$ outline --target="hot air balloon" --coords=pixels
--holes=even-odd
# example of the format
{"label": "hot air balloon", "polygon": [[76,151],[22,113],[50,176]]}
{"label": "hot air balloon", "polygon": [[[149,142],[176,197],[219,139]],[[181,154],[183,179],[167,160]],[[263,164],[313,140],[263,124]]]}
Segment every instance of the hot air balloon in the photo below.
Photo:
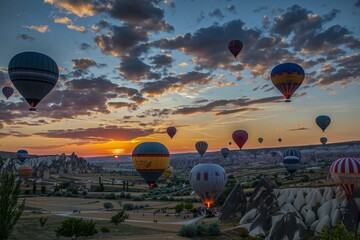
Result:
{"label": "hot air balloon", "polygon": [[283,160],[283,164],[288,172],[292,175],[294,173],[299,169],[300,165],[300,158],[295,156],[286,156]]}
{"label": "hot air balloon", "polygon": [[327,138],[326,137],[322,137],[321,136],[320,141],[322,144],[323,145],[325,145],[327,142]]}
{"label": "hot air balloon", "polygon": [[230,152],[231,151],[227,148],[222,148],[220,152],[222,156],[226,159]]}
{"label": "hot air balloon", "polygon": [[233,132],[232,137],[234,141],[238,146],[241,149],[244,145],[246,142],[248,138],[248,133],[244,130],[237,130]]}
{"label": "hot air balloon", "polygon": [[238,54],[239,54],[243,47],[243,43],[239,40],[233,40],[229,42],[228,47],[229,50],[234,56],[236,58]]}
{"label": "hot air balloon", "polygon": [[9,87],[7,86],[3,88],[2,91],[2,92],[6,98],[7,99],[12,95],[14,91],[12,87]]}
{"label": "hot air balloon", "polygon": [[258,142],[261,144],[263,142],[263,138],[259,137],[261,138],[258,138]]}
{"label": "hot air balloon", "polygon": [[144,142],[137,145],[133,151],[132,156],[132,162],[138,172],[144,179],[148,183],[150,187],[154,187],[156,182],[161,175],[168,166],[170,159],[170,155],[168,150],[163,144],[156,142]]}
{"label": "hot air balloon", "polygon": [[18,150],[16,154],[17,158],[22,162],[24,162],[28,156],[28,152],[25,150]]}
{"label": "hot air balloon", "polygon": [[165,170],[163,173],[163,176],[167,179],[170,177],[173,171],[173,167],[169,165]]}
{"label": "hot air balloon", "polygon": [[208,147],[208,146],[207,142],[202,141],[198,141],[195,145],[195,147],[198,152],[201,156],[202,157],[206,151]]}
{"label": "hot air balloon", "polygon": [[276,66],[272,69],[271,74],[271,79],[276,88],[283,94],[286,99],[285,102],[291,102],[290,98],[293,94],[299,87],[302,83],[304,79],[305,74],[303,69],[300,65],[293,63],[284,63]]}
{"label": "hot air balloon", "polygon": [[233,143],[229,142],[229,146],[230,145]]}
{"label": "hot air balloon", "polygon": [[19,176],[23,178],[25,181],[25,183],[28,179],[28,178],[32,176],[33,170],[31,166],[25,165],[23,165],[19,167],[18,172]]}
{"label": "hot air balloon", "polygon": [[329,117],[325,115],[321,115],[316,118],[316,123],[323,131],[324,132],[326,128],[330,125],[331,121],[330,117]]}
{"label": "hot air balloon", "polygon": [[292,156],[299,158],[300,161],[301,159],[301,155],[300,151],[299,151],[295,149],[287,149],[283,154],[283,158],[289,157]]}
{"label": "hot air balloon", "polygon": [[282,141],[282,139],[280,138],[278,138],[278,142],[281,143]]}
{"label": "hot air balloon", "polygon": [[225,170],[217,164],[209,163],[204,164],[199,164],[194,167],[190,172],[189,178],[190,184],[192,188],[199,196],[204,204],[209,208],[213,205],[214,202],[217,197],[223,190],[226,184],[227,179]]}
{"label": "hot air balloon", "polygon": [[11,80],[15,87],[25,99],[29,104],[31,106],[30,111],[36,111],[36,105],[53,89],[57,82],[59,75],[59,71],[57,65],[54,60],[46,55],[40,53],[34,52],[23,52],[14,56],[10,61],[8,68],[8,72]]}
{"label": "hot air balloon", "polygon": [[176,133],[177,131],[178,130],[174,127],[168,127],[167,129],[167,133],[170,137],[172,139]]}
{"label": "hot air balloon", "polygon": [[360,185],[360,159],[352,158],[340,158],[332,163],[332,164],[329,171],[335,183],[339,185],[346,193],[347,197],[351,196],[356,187]]}

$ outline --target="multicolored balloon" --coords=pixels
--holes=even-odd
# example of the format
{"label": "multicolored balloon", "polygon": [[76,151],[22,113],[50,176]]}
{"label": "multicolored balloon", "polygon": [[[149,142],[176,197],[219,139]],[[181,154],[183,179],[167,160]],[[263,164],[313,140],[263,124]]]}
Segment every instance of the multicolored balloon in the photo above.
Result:
{"label": "multicolored balloon", "polygon": [[204,164],[199,164],[194,167],[190,172],[189,178],[190,184],[192,188],[199,196],[204,204],[209,208],[213,205],[218,195],[223,191],[226,184],[227,179],[225,170],[217,164],[209,163]]}
{"label": "multicolored balloon", "polygon": [[324,132],[326,128],[330,125],[331,121],[330,117],[329,117],[325,115],[321,115],[316,118],[316,123],[323,131]]}
{"label": "multicolored balloon", "polygon": [[203,156],[206,151],[208,147],[208,146],[207,142],[203,141],[198,141],[195,145],[196,150],[197,150],[201,157]]}
{"label": "multicolored balloon", "polygon": [[258,138],[258,142],[261,144],[263,142],[263,138],[259,137],[261,138]]}
{"label": "multicolored balloon", "polygon": [[237,130],[233,132],[232,137],[234,141],[238,146],[241,150],[242,148],[246,142],[248,138],[248,133],[244,130]]}
{"label": "multicolored balloon", "polygon": [[132,156],[132,162],[137,171],[144,179],[148,183],[150,187],[154,187],[156,182],[163,173],[168,166],[170,161],[170,154],[167,148],[163,144],[156,142],[144,142],[137,145],[133,151]]}
{"label": "multicolored balloon", "polygon": [[275,87],[283,94],[286,99],[285,102],[291,102],[291,100],[290,99],[294,92],[299,88],[303,81],[305,76],[304,70],[300,65],[293,63],[284,63],[276,66],[272,69],[271,74],[271,79]]}
{"label": "multicolored balloon", "polygon": [[176,133],[177,131],[178,130],[174,127],[168,127],[167,129],[167,133],[170,137],[172,139]]}
{"label": "multicolored balloon", "polygon": [[222,148],[220,151],[221,155],[226,159],[230,152],[231,151],[227,148]]}
{"label": "multicolored balloon", "polygon": [[11,87],[6,86],[6,88],[5,86],[2,90],[2,92],[6,98],[6,99],[10,99],[8,98],[14,93],[14,89]]}
{"label": "multicolored balloon", "polygon": [[236,58],[238,54],[239,54],[243,47],[243,43],[239,40],[233,40],[229,42],[228,47],[229,50],[234,56]]}
{"label": "multicolored balloon", "polygon": [[22,162],[24,162],[28,156],[28,152],[25,150],[18,150],[16,154],[17,158]]}
{"label": "multicolored balloon", "polygon": [[165,170],[163,173],[163,176],[167,179],[170,177],[173,171],[173,167],[169,165]]}
{"label": "multicolored balloon", "polygon": [[321,136],[320,141],[322,144],[323,145],[325,145],[327,142],[327,138],[326,137],[322,137]]}
{"label": "multicolored balloon", "polygon": [[31,106],[30,111],[36,111],[36,106],[55,86],[58,80],[59,75],[59,71],[56,62],[52,59],[46,55],[40,53],[34,52],[23,52],[14,56],[10,61],[8,68],[8,72],[11,80],[15,87],[25,99],[29,104]]}
{"label": "multicolored balloon", "polygon": [[352,158],[340,158],[332,163],[332,164],[329,171],[335,183],[337,184],[345,191],[348,198],[351,196],[354,191],[356,187],[360,185],[360,159]]}
{"label": "multicolored balloon", "polygon": [[18,172],[19,176],[23,178],[25,181],[25,182],[32,176],[33,170],[31,166],[25,165],[23,165],[19,167]]}

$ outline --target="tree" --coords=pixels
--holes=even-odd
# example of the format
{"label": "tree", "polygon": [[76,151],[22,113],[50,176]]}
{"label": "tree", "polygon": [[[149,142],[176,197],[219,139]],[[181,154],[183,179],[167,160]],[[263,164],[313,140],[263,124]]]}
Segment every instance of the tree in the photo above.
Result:
{"label": "tree", "polygon": [[41,186],[41,193],[44,194],[46,193],[46,186],[42,185],[44,186]]}
{"label": "tree", "polygon": [[177,204],[174,209],[175,209],[176,214],[177,213],[181,213],[182,212],[184,208],[184,204],[182,202],[181,204]]}
{"label": "tree", "polygon": [[322,229],[320,235],[320,240],[340,240],[344,239],[349,240],[359,240],[360,238],[360,236],[355,236],[355,234],[347,231],[343,223],[339,220],[338,220],[335,228],[329,228],[326,224]]}
{"label": "tree", "polygon": [[92,221],[84,221],[81,219],[71,218],[69,218],[62,222],[60,227],[55,230],[56,234],[56,237],[70,237],[71,239],[75,239],[78,237],[86,237],[91,236],[97,233],[97,229],[95,227],[96,224]]}
{"label": "tree", "polygon": [[111,221],[111,222],[115,224],[116,226],[122,222],[123,222],[127,219],[128,219],[129,216],[125,211],[121,210],[121,211],[116,214],[117,215],[112,216]]}
{"label": "tree", "polygon": [[33,186],[32,191],[35,196],[37,189],[37,184],[35,180],[33,183]]}
{"label": "tree", "polygon": [[113,204],[110,202],[106,202],[103,204],[104,208],[107,208],[105,209],[109,210],[109,208],[113,208]]}
{"label": "tree", "polygon": [[43,227],[44,227],[48,219],[48,217],[41,217],[39,218],[39,222],[42,228]]}
{"label": "tree", "polygon": [[11,173],[2,173],[0,181],[0,239],[8,239],[12,231],[14,226],[19,219],[24,209],[25,205],[25,199],[18,205],[18,196],[20,192],[20,182],[15,180],[15,175]]}
{"label": "tree", "polygon": [[184,207],[188,212],[192,210],[193,208],[193,203],[186,203],[185,202]]}

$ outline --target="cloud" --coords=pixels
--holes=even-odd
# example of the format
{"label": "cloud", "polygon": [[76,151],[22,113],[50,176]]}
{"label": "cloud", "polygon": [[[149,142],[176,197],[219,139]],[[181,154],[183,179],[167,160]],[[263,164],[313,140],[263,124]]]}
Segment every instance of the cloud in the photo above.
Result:
{"label": "cloud", "polygon": [[186,62],[181,62],[181,63],[177,65],[180,67],[187,67],[188,65],[188,63]]}
{"label": "cloud", "polygon": [[311,130],[310,128],[303,127],[299,127],[297,128],[289,129],[286,131],[298,131]]}
{"label": "cloud", "polygon": [[165,66],[170,67],[173,61],[172,56],[170,55],[159,54],[152,57],[150,57],[151,63],[155,65],[155,68],[160,68]]}
{"label": "cloud", "polygon": [[170,92],[182,90],[185,86],[190,85],[206,85],[212,81],[212,76],[208,73],[202,73],[194,71],[176,76],[169,76],[157,81],[144,83],[144,88],[140,91],[150,96],[155,96],[165,94],[166,92]]}
{"label": "cloud", "polygon": [[111,26],[112,25],[108,22],[102,19],[103,20],[100,20],[97,24],[93,24],[91,27],[91,30],[95,31],[93,32],[98,32],[103,29],[110,28]]}
{"label": "cloud", "polygon": [[64,24],[69,25],[67,24],[72,24],[72,20],[67,17],[54,17],[54,23]]}
{"label": "cloud", "polygon": [[126,56],[122,58],[123,61],[119,64],[121,65],[117,68],[120,72],[120,75],[126,79],[130,81],[138,82],[139,81],[146,77],[151,78],[151,70],[150,72],[151,67],[139,59],[140,58],[130,56],[128,57]]}
{"label": "cloud", "polygon": [[241,109],[225,110],[221,111],[216,113],[216,115],[227,115],[237,113],[250,112],[259,110],[259,108],[239,108]]}
{"label": "cloud", "polygon": [[205,15],[203,11],[201,11],[198,16],[197,19],[197,23],[199,23],[203,20],[205,19]]}
{"label": "cloud", "polygon": [[72,129],[50,130],[46,132],[39,132],[34,134],[37,135],[46,137],[51,138],[74,139],[78,139],[92,141],[129,141],[135,139],[139,137],[144,137],[154,133],[154,129],[144,129],[130,128],[126,128],[115,126],[104,126],[106,127],[88,128],[86,129],[82,128]]}
{"label": "cloud", "polygon": [[267,6],[261,6],[257,8],[252,11],[256,13],[263,11],[267,11],[269,7]]}
{"label": "cloud", "polygon": [[236,107],[247,107],[242,110],[246,112],[246,111],[259,110],[255,108],[250,108],[250,105],[275,103],[280,102],[283,98],[279,96],[275,96],[273,97],[269,97],[258,99],[241,98],[237,99],[229,100],[217,100],[210,102],[205,105],[199,106],[192,106],[188,107],[188,106],[175,109],[172,113],[175,114],[188,115],[192,114],[201,113],[213,112],[217,115],[224,115],[243,111],[238,109],[233,110],[222,109],[229,106]]}
{"label": "cloud", "polygon": [[355,4],[355,6],[360,8],[360,0],[357,0]]}
{"label": "cloud", "polygon": [[76,58],[78,59],[74,59],[70,60],[73,62],[73,68],[76,69],[88,69],[89,67],[93,67],[93,66],[101,68],[107,66],[106,64],[100,64],[96,63],[93,59],[89,58]]}
{"label": "cloud", "polygon": [[231,13],[236,14],[236,9],[235,5],[231,4],[232,5],[228,5],[226,9]]}
{"label": "cloud", "polygon": [[221,11],[221,10],[217,8],[217,9],[212,10],[209,12],[209,16],[211,17],[215,17],[221,20],[222,19],[225,17]]}
{"label": "cloud", "polygon": [[69,25],[67,25],[67,28],[72,30],[76,30],[75,31],[84,33],[87,32],[86,28],[83,26]]}
{"label": "cloud", "polygon": [[90,45],[87,43],[81,43],[80,46],[81,51],[82,50],[86,50],[91,49],[91,45]]}
{"label": "cloud", "polygon": [[21,34],[16,37],[19,39],[31,41],[33,41],[35,38],[30,35],[26,34]]}
{"label": "cloud", "polygon": [[47,25],[40,25],[38,26],[32,25],[30,26],[24,26],[25,28],[36,31],[42,33],[44,33],[50,31],[49,26]]}
{"label": "cloud", "polygon": [[53,5],[60,9],[63,9],[67,11],[67,13],[71,13],[76,15],[79,17],[89,16],[93,16],[98,12],[100,11],[102,7],[98,2],[89,0],[44,0],[44,3],[52,4]]}

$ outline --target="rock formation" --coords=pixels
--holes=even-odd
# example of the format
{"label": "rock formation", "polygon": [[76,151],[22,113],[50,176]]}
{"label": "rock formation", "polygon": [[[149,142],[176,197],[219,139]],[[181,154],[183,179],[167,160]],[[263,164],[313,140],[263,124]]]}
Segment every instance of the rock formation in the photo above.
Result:
{"label": "rock formation", "polygon": [[225,221],[238,220],[245,214],[246,206],[246,200],[245,195],[241,186],[240,183],[237,183],[225,201],[223,205],[220,210],[219,216],[219,220],[223,222]]}

